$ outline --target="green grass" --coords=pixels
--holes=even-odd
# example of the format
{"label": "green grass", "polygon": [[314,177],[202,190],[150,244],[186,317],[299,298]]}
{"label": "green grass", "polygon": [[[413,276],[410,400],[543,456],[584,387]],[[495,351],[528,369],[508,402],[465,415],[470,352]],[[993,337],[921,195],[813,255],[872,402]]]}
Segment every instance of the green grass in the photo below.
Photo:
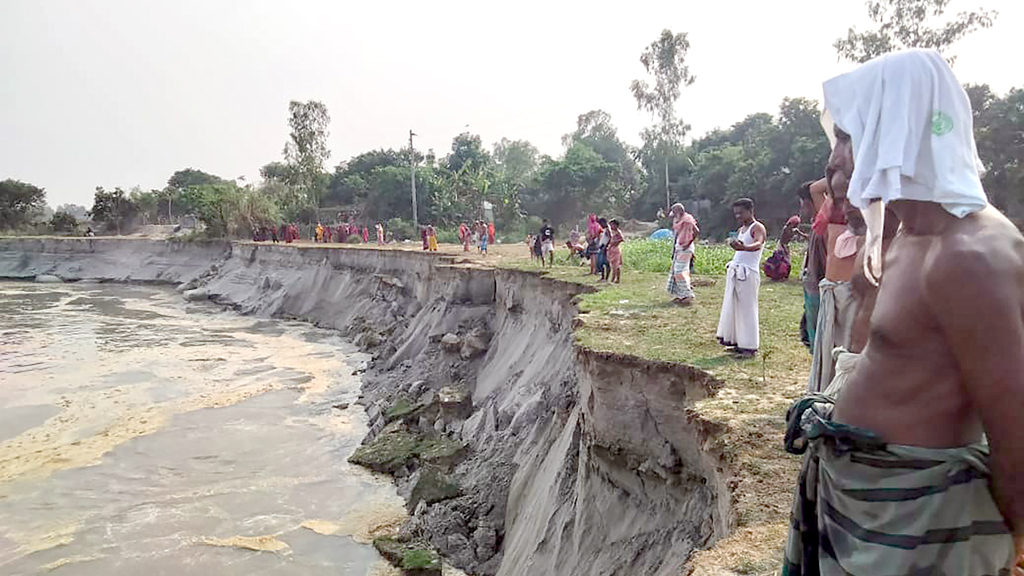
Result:
{"label": "green grass", "polygon": [[[667,273],[671,267],[672,247],[671,241],[638,239],[628,241],[622,245],[623,261],[623,268],[627,270],[662,273]],[[725,244],[701,244],[696,247],[694,271],[697,274],[712,275],[721,275],[725,273],[726,267],[735,252]],[[789,246],[791,250],[792,268],[791,277],[797,275],[802,267],[806,244],[794,243]],[[762,264],[777,248],[777,240],[768,241],[762,254]]]}

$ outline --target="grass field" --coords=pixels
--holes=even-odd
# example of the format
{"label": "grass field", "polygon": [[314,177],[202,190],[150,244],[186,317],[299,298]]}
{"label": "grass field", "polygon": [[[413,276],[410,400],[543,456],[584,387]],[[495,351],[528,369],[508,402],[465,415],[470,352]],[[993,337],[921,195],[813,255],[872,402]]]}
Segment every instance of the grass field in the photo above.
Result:
{"label": "grass field", "polygon": [[[696,295],[695,305],[684,309],[671,304],[665,287],[671,255],[669,244],[643,240],[626,242],[621,285],[597,284],[588,267],[567,264],[568,252],[558,251],[555,266],[546,270],[551,277],[600,287],[600,291],[580,297],[581,326],[574,332],[579,343],[589,348],[625,353],[652,359],[681,362],[704,369],[726,383],[716,396],[695,406],[704,417],[727,426],[720,446],[733,455],[737,479],[735,511],[739,522],[735,533],[710,550],[699,553],[694,563],[698,574],[719,574],[722,569],[741,574],[773,574],[779,567],[799,460],[783,451],[784,413],[805,388],[811,358],[799,337],[799,324],[803,309],[803,292],[798,276],[805,246],[793,245],[794,272],[788,282],[776,283],[763,278],[760,294],[761,349],[754,359],[738,360],[727,354],[714,338],[724,290],[724,270],[734,251],[723,245],[698,247],[694,278]],[[521,258],[504,258],[500,265],[541,270],[540,264],[529,260],[524,248]]]}

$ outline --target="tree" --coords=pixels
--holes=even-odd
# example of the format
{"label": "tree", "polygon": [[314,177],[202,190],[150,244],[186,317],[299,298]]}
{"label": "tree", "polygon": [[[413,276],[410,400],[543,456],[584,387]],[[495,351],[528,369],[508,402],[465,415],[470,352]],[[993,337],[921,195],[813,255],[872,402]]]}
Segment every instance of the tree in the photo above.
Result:
{"label": "tree", "polygon": [[286,161],[294,174],[295,182],[307,195],[314,207],[318,208],[326,190],[326,180],[322,178],[325,164],[330,157],[327,141],[329,134],[330,116],[326,106],[321,102],[312,100],[307,102],[292,101],[289,105],[290,140],[285,146],[283,152]]}
{"label": "tree", "polygon": [[[837,39],[833,45],[840,59],[863,63],[885,53],[908,48],[932,48],[943,54],[956,42],[977,30],[991,27],[999,12],[979,9],[972,12],[960,12],[954,19],[943,22],[935,22],[943,16],[950,0],[869,0],[866,4],[870,19],[877,25],[876,29],[860,32],[853,28],[848,29],[847,37]],[[956,57],[947,56],[952,64]]]}
{"label": "tree", "polygon": [[105,225],[108,230],[112,227],[120,236],[123,227],[127,226],[136,214],[137,208],[122,189],[118,187],[111,191],[107,191],[102,187],[97,186],[95,190],[93,207],[90,211],[90,216],[94,221]]}
{"label": "tree", "polygon": [[0,229],[11,229],[29,223],[34,214],[38,213],[45,205],[45,190],[31,184],[11,179],[0,181]]}
{"label": "tree", "polygon": [[190,187],[183,192],[183,198],[195,207],[195,215],[206,225],[206,232],[208,236],[217,237],[231,236],[235,231],[237,221],[235,217],[239,212],[240,190],[234,182],[222,182],[218,183]]}
{"label": "tree", "polygon": [[55,209],[55,214],[62,212],[70,215],[74,217],[78,220],[83,220],[88,218],[88,209],[83,206],[69,203],[58,205]]}
{"label": "tree", "polygon": [[190,187],[213,184],[224,182],[224,180],[218,176],[199,170],[191,168],[185,168],[174,172],[167,182],[167,186],[174,189],[183,190]]}
{"label": "tree", "polygon": [[464,168],[470,170],[480,170],[486,167],[490,161],[490,156],[484,147],[480,136],[466,132],[454,137],[452,144],[451,153],[446,157],[445,164],[448,170],[456,173]]}
{"label": "tree", "polygon": [[634,80],[630,87],[639,109],[649,112],[656,120],[655,125],[643,131],[641,137],[653,149],[659,150],[664,159],[664,182],[666,197],[666,211],[670,203],[669,174],[669,155],[681,146],[685,134],[689,127],[676,117],[675,106],[681,94],[681,88],[692,85],[695,79],[686,63],[686,56],[690,46],[686,33],[673,34],[671,30],[665,29],[657,40],[651,43],[641,54],[640,60],[645,70],[654,80],[653,88],[644,80]]}
{"label": "tree", "polygon": [[567,149],[579,144],[585,145],[601,156],[605,161],[616,167],[612,174],[607,190],[610,195],[607,199],[608,205],[620,210],[627,206],[640,185],[640,176],[635,159],[636,153],[631,147],[620,140],[617,135],[617,130],[611,122],[610,114],[602,110],[592,110],[577,117],[577,129],[572,133],[563,136],[562,141]]}
{"label": "tree", "polygon": [[576,220],[586,210],[600,212],[610,209],[613,203],[612,184],[618,167],[605,159],[586,143],[574,143],[561,159],[544,158],[538,172],[538,182],[524,192],[524,203],[532,214],[542,214],[550,219],[555,226]]}
{"label": "tree", "polygon": [[57,210],[50,219],[49,225],[54,232],[74,232],[78,226],[78,221],[76,217],[66,212]]}
{"label": "tree", "polygon": [[532,144],[524,140],[511,141],[503,138],[493,146],[494,172],[494,181],[490,189],[496,208],[496,219],[505,225],[521,219],[522,190],[529,185],[537,170],[539,152]]}
{"label": "tree", "polygon": [[1024,227],[1024,89],[1014,88],[1004,98],[994,94],[987,85],[970,85],[965,87],[973,108],[975,137],[979,155],[986,167],[982,180],[989,200],[1020,227]]}
{"label": "tree", "polygon": [[278,161],[273,161],[260,168],[260,175],[265,182],[273,181],[288,184],[295,184],[295,175],[290,165],[284,162]]}

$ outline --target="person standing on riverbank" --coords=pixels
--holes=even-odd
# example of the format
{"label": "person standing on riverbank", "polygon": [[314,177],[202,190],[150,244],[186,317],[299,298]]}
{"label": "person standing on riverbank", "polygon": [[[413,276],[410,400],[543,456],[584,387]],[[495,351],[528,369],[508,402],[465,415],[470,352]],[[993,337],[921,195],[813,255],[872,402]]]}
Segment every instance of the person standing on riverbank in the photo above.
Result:
{"label": "person standing on riverbank", "polygon": [[674,233],[672,262],[666,287],[666,291],[673,297],[673,302],[683,306],[691,305],[695,296],[691,284],[691,263],[693,255],[693,247],[699,236],[699,228],[696,221],[692,215],[686,212],[684,205],[676,202],[671,208],[671,213],[673,217],[673,229]]}
{"label": "person standing on riverbank", "polygon": [[539,240],[541,248],[540,260],[543,267],[547,259],[547,266],[553,266],[554,252],[554,229],[552,228],[548,219],[544,219],[539,232]]}
{"label": "person standing on riverbank", "polygon": [[[801,339],[813,354],[813,346],[815,341],[820,301],[820,282],[825,278],[826,256],[825,240],[812,228],[807,237],[807,248],[801,273],[804,295],[804,312],[801,324]],[[807,182],[798,190],[802,218],[812,223],[824,201],[827,185],[824,178],[817,181]]]}
{"label": "person standing on riverbank", "polygon": [[723,346],[733,347],[736,356],[751,358],[759,348],[759,316],[758,303],[760,280],[760,259],[766,237],[766,230],[763,224],[755,219],[753,199],[741,198],[732,203],[734,217],[740,225],[737,236],[729,241],[729,246],[737,252],[727,267],[725,292],[716,336]]}
{"label": "person standing on riverbank", "polygon": [[[1024,235],[988,202],[978,173],[982,166],[974,140],[970,100],[943,56],[933,50],[909,50],[884,55],[824,84],[824,125],[833,140],[830,187],[848,184],[848,201],[862,213],[867,233],[859,260],[866,282],[878,286],[864,350],[845,383],[836,377],[824,394],[808,394],[789,409],[786,450],[805,455],[792,515],[783,574],[870,574],[899,573],[1019,576],[1024,570],[1024,377]],[[901,227],[883,260],[887,207],[899,217]]]}
{"label": "person standing on riverbank", "polygon": [[426,231],[429,251],[434,252],[438,251],[438,245],[436,229],[433,225],[429,225],[426,227]]}
{"label": "person standing on riverbank", "polygon": [[610,242],[610,234],[608,222],[605,218],[599,218],[598,223],[600,230],[597,243],[597,268],[600,273],[600,277],[599,282],[605,282],[609,279],[610,273],[610,266],[608,262],[608,246]]}
{"label": "person standing on riverbank", "polygon": [[479,238],[479,249],[481,254],[485,256],[487,255],[488,247],[488,237],[487,228],[483,221],[479,221],[477,227]]}

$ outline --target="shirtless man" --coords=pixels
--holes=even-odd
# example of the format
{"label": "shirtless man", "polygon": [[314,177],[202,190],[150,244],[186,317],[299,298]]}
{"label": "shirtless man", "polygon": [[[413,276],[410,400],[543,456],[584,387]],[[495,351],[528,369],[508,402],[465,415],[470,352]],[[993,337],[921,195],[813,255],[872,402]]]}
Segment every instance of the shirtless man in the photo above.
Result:
{"label": "shirtless man", "polygon": [[[887,252],[863,354],[831,409],[822,397],[801,399],[791,412],[786,448],[798,453],[812,446],[805,459],[783,574],[953,574],[969,576],[1024,574],[1024,354],[1024,237],[1005,217],[985,201],[977,171],[968,160],[976,157],[968,99],[943,59],[931,50],[889,54],[825,85],[827,111],[836,111],[832,165],[849,166],[830,173],[834,186],[850,183],[851,201],[867,214],[881,214],[880,201],[899,217],[902,226]],[[856,167],[862,179],[854,173],[854,158],[867,160]],[[892,157],[902,161],[893,169]]]}

